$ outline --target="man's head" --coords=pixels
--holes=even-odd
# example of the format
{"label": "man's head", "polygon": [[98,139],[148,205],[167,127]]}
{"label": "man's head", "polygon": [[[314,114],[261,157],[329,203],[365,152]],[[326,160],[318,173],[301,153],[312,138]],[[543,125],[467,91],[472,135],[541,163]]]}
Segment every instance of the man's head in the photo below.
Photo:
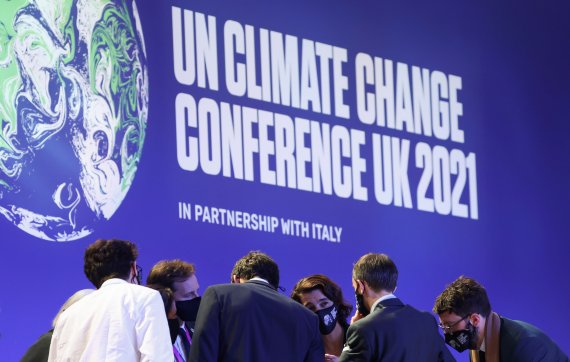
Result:
{"label": "man's head", "polygon": [[196,320],[201,300],[198,293],[199,286],[195,271],[194,265],[181,260],[163,260],[154,265],[149,274],[147,281],[147,285],[151,285],[160,286],[172,290],[176,309],[176,313],[181,320],[192,322]]}
{"label": "man's head", "polygon": [[360,258],[355,264],[353,268],[353,284],[357,297],[360,312],[366,315],[365,311],[370,309],[375,300],[384,295],[390,294],[396,289],[398,276],[398,271],[394,262],[386,254],[368,253]]}
{"label": "man's head", "polygon": [[276,290],[279,285],[279,268],[273,259],[264,253],[257,251],[252,251],[237,261],[232,271],[232,282],[237,283],[245,281],[257,277],[267,280]]}
{"label": "man's head", "polygon": [[453,336],[462,333],[466,333],[470,335],[471,342],[466,344],[463,349],[476,349],[481,345],[484,338],[485,322],[491,311],[491,306],[485,288],[472,278],[461,276],[448,286],[437,298],[433,310],[439,315],[440,321],[440,326],[446,335],[446,341],[455,348],[458,349],[452,343]]}
{"label": "man's head", "polygon": [[197,278],[195,274],[195,268],[193,264],[177,259],[175,260],[162,260],[153,266],[146,280],[147,285],[150,284],[160,285],[173,290],[175,301],[191,300],[198,296],[198,290],[199,286]]}
{"label": "man's head", "polygon": [[385,291],[390,293],[394,291],[397,285],[398,273],[396,265],[388,256],[384,254],[368,253],[360,258],[353,267],[353,279],[358,281],[359,280],[367,283],[369,288],[370,288],[376,292]]}
{"label": "man's head", "polygon": [[84,256],[84,272],[88,279],[98,288],[107,280],[113,278],[120,278],[134,283],[135,278],[140,274],[136,266],[136,260],[138,256],[138,251],[136,245],[128,241],[118,240],[115,239],[109,240],[100,239],[91,244],[86,250]]}

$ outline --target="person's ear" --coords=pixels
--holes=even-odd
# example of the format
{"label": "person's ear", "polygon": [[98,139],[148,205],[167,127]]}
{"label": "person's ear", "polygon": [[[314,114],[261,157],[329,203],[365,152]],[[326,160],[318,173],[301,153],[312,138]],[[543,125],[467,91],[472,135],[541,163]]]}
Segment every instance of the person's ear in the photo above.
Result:
{"label": "person's ear", "polygon": [[131,283],[134,283],[134,281],[136,278],[136,267],[135,263],[137,262],[131,262],[129,275],[129,279],[127,280]]}
{"label": "person's ear", "polygon": [[364,294],[366,289],[366,282],[359,280],[355,280],[356,286],[356,292],[359,294]]}
{"label": "person's ear", "polygon": [[474,313],[470,315],[469,319],[471,323],[474,327],[478,327],[482,325],[483,319],[483,318],[480,314],[476,313]]}
{"label": "person's ear", "polygon": [[231,282],[237,284],[241,283],[240,282],[240,278],[237,275],[233,274],[231,277]]}

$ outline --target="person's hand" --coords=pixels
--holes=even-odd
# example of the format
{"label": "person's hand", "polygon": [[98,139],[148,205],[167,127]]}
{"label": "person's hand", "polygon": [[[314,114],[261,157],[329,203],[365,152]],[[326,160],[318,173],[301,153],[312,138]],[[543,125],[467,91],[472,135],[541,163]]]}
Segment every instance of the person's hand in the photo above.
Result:
{"label": "person's hand", "polygon": [[357,310],[356,311],[352,318],[351,319],[350,324],[352,324],[357,321],[365,317],[365,315],[361,313]]}
{"label": "person's hand", "polygon": [[337,356],[329,354],[325,354],[325,362],[338,362],[339,360],[339,358]]}

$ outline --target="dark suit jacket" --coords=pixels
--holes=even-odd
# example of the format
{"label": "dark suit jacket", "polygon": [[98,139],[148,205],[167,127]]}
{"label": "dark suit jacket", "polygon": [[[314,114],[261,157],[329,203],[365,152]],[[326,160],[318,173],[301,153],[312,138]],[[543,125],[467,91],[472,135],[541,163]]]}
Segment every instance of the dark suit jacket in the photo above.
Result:
{"label": "dark suit jacket", "polygon": [[250,281],[242,284],[229,284],[210,286],[204,293],[197,318],[190,356],[190,361],[196,362],[201,361],[238,361],[257,362],[280,361],[289,362],[314,361],[323,362],[324,352],[316,314],[289,298],[280,294],[268,284],[260,281]]}
{"label": "dark suit jacket", "polygon": [[42,335],[29,349],[21,359],[20,362],[47,362],[49,354],[50,345],[53,333],[53,329]]}
{"label": "dark suit jacket", "polygon": [[[525,322],[509,319],[501,317],[499,348],[500,362],[524,362],[539,361],[558,362],[562,361],[567,362],[570,360],[550,338],[540,330],[532,325]],[[484,354],[480,353],[480,356],[484,362]]]}
{"label": "dark suit jacket", "polygon": [[409,305],[405,305],[397,298],[381,301],[371,314],[352,324],[348,329],[346,345],[340,357],[340,361],[432,361],[455,361],[446,346],[443,339],[439,333],[435,318],[429,313],[419,311]]}

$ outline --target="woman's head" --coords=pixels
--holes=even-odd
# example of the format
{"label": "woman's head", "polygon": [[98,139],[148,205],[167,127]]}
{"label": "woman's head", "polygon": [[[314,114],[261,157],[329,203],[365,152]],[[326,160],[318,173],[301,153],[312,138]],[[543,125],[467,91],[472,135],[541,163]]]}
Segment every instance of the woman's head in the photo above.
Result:
{"label": "woman's head", "polygon": [[335,305],[338,311],[338,321],[343,327],[347,327],[347,320],[352,310],[352,306],[345,301],[343,297],[341,288],[334,282],[326,276],[317,274],[302,279],[296,284],[290,297],[314,312],[317,312]]}

